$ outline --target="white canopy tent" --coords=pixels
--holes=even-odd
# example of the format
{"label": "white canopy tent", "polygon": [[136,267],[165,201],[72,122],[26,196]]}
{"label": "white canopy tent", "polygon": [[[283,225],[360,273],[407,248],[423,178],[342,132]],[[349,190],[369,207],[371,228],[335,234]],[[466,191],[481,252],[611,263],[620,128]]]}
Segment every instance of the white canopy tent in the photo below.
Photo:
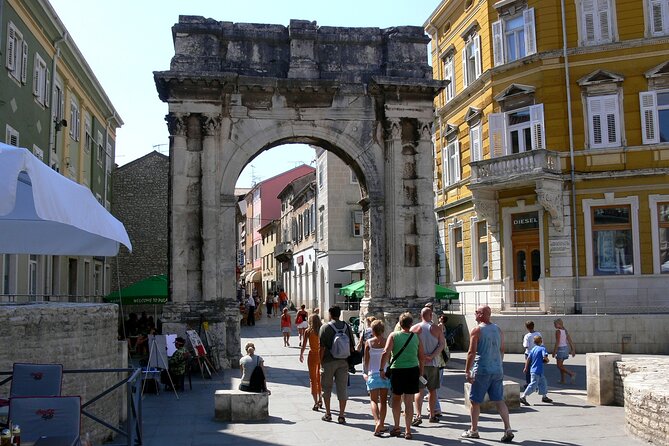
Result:
{"label": "white canopy tent", "polygon": [[120,243],[133,250],[128,235],[122,223],[110,214],[95,198],[89,189],[59,174],[31,154],[27,149],[15,147],[0,143],[0,253],[13,254],[75,255],[90,256],[115,256],[118,252]]}
{"label": "white canopy tent", "polygon": [[363,262],[361,261],[342,267],[343,268],[338,268],[337,271],[348,272],[346,271],[355,272],[360,272],[365,270],[365,266]]}

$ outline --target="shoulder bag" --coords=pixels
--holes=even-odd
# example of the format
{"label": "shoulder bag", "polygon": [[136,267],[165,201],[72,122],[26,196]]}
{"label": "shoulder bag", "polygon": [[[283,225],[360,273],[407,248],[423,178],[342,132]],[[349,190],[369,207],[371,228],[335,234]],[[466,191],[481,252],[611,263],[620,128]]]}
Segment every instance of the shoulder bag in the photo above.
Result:
{"label": "shoulder bag", "polygon": [[412,338],[414,334],[413,332],[412,332],[398,353],[392,357],[388,364],[387,368],[385,372],[386,378],[390,379],[392,372],[391,366],[403,352]]}

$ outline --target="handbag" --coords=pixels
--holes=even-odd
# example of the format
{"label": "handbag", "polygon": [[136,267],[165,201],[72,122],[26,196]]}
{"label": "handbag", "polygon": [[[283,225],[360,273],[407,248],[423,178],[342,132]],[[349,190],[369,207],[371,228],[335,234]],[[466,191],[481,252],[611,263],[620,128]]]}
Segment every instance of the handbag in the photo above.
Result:
{"label": "handbag", "polygon": [[363,359],[363,356],[361,351],[357,350],[353,350],[347,360],[349,365],[350,366],[354,366],[362,363]]}
{"label": "handbag", "polygon": [[397,355],[393,355],[393,356],[389,362],[385,372],[386,378],[390,379],[392,372],[391,366],[395,361],[403,352],[412,338],[414,334],[413,331],[405,343],[399,351]]}
{"label": "handbag", "polygon": [[446,363],[449,361],[450,357],[450,353],[448,347],[445,345],[443,350],[441,351],[440,356],[437,362],[438,362],[438,369],[442,369],[446,368]]}

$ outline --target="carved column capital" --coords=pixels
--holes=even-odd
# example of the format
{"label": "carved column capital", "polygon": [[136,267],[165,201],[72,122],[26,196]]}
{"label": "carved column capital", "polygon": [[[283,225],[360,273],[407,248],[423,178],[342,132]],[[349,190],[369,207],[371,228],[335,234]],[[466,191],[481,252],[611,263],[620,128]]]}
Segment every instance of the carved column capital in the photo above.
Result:
{"label": "carved column capital", "polygon": [[389,122],[388,131],[390,139],[395,140],[401,140],[401,123],[399,118],[388,118],[388,124]]}
{"label": "carved column capital", "polygon": [[433,121],[432,120],[428,121],[420,121],[419,119],[420,139],[423,140],[429,141],[433,140],[433,133],[432,129],[433,125]]}
{"label": "carved column capital", "polygon": [[216,115],[208,115],[204,114],[200,116],[200,121],[202,129],[204,136],[214,136],[220,129],[222,121],[222,118],[220,114]]}
{"label": "carved column capital", "polygon": [[167,124],[168,130],[171,136],[187,136],[187,122],[186,122],[188,115],[179,113],[170,113],[164,117]]}
{"label": "carved column capital", "polygon": [[561,232],[564,226],[563,215],[564,215],[563,208],[564,207],[563,202],[562,183],[560,181],[548,180],[537,181],[536,194],[537,192],[537,200],[541,206],[551,215],[551,223],[556,230]]}
{"label": "carved column capital", "polygon": [[492,198],[480,197],[474,196],[473,199],[474,208],[480,219],[487,221],[488,226],[492,232],[498,232],[498,201]]}

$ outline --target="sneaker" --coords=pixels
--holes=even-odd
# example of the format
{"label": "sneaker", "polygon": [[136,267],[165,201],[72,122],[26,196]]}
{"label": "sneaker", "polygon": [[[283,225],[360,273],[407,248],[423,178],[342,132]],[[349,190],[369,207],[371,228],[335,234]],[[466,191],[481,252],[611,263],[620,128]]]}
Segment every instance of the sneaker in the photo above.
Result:
{"label": "sneaker", "polygon": [[476,439],[480,438],[478,431],[474,431],[470,429],[462,433],[461,436],[463,438],[471,438]]}
{"label": "sneaker", "polygon": [[520,402],[521,403],[526,406],[530,406],[531,404],[527,401],[525,397],[522,396],[519,398]]}
{"label": "sneaker", "polygon": [[543,396],[541,401],[545,403],[553,403],[553,400],[546,396]]}
{"label": "sneaker", "polygon": [[511,430],[507,430],[504,434],[502,438],[501,437],[501,442],[506,443],[511,443],[514,437],[514,435]]}

